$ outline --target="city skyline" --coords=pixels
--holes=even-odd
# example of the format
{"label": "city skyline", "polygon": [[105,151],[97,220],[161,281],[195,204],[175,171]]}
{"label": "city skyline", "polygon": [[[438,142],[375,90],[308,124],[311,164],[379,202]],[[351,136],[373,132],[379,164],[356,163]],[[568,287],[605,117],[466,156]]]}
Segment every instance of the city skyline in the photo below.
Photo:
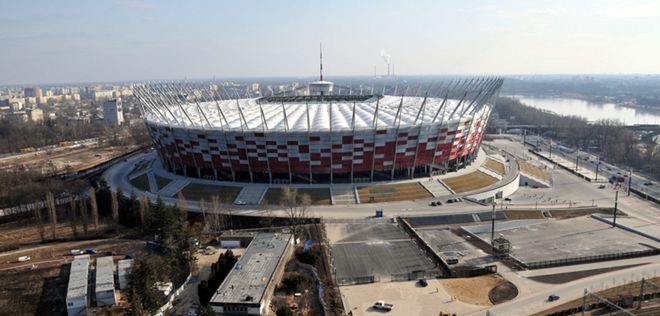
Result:
{"label": "city skyline", "polygon": [[636,2],[632,5],[619,1],[592,2],[575,4],[567,1],[529,3],[506,0],[496,5],[483,1],[461,4],[424,1],[407,2],[313,3],[295,2],[259,3],[207,2],[182,3],[128,0],[113,1],[53,3],[44,0],[27,3],[7,2],[0,4],[0,11],[7,13],[0,17],[0,85],[155,80],[193,78],[290,77],[314,77],[318,71],[318,42],[324,42],[324,71],[328,78],[339,76],[367,76],[386,73],[386,65],[381,56],[383,52],[391,56],[394,72],[401,75],[487,74],[624,74],[660,74],[660,61],[653,57],[660,54],[660,43],[655,39],[660,27],[655,21],[660,15],[660,4],[649,1]]}

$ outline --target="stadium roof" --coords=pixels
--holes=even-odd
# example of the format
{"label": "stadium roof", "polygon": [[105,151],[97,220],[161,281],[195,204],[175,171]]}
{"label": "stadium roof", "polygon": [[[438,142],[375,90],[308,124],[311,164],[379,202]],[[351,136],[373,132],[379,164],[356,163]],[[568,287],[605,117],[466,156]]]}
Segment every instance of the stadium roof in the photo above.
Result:
{"label": "stadium roof", "polygon": [[457,120],[462,117],[468,120],[473,114],[489,111],[487,104],[500,88],[503,81],[499,78],[463,80],[447,85],[417,86],[412,89],[394,89],[375,94],[378,89],[349,89],[349,94],[307,95],[299,95],[294,90],[291,95],[270,96],[256,98],[227,93],[220,95],[218,91],[178,84],[138,85],[134,87],[134,95],[139,99],[143,115],[151,123],[171,126],[212,130],[259,131],[316,131],[339,130],[372,130],[378,128],[405,127],[423,124],[436,124]]}
{"label": "stadium roof", "polygon": [[456,107],[460,104],[459,100],[447,100],[442,108],[443,98],[428,98],[423,109],[424,97],[407,97],[383,96],[360,100],[315,100],[305,101],[273,100],[277,102],[268,102],[268,99],[243,99],[212,102],[188,103],[181,105],[168,105],[169,110],[178,119],[167,121],[156,113],[148,113],[146,117],[148,121],[182,127],[194,127],[210,129],[222,129],[252,131],[284,130],[295,131],[320,130],[331,130],[363,129],[395,127],[400,123],[400,127],[443,122],[458,118],[463,110],[467,109],[469,102],[463,102],[456,112]]}

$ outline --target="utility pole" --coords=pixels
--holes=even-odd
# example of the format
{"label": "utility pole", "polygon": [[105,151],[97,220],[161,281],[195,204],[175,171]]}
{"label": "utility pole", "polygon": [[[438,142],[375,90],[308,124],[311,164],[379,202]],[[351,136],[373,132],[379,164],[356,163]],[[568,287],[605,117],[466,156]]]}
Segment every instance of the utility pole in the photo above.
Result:
{"label": "utility pole", "polygon": [[643,297],[644,293],[645,278],[642,278],[640,288],[640,293],[638,302],[638,306],[637,309],[641,309],[642,307],[642,303],[644,296]]}
{"label": "utility pole", "polygon": [[575,171],[578,172],[579,158],[579,149],[578,147],[576,154],[576,160],[575,167]]}
{"label": "utility pole", "polygon": [[494,258],[495,255],[494,234],[495,223],[496,211],[496,203],[495,200],[492,204],[492,208],[491,225],[491,253]]}
{"label": "utility pole", "polygon": [[616,221],[618,202],[618,194],[619,190],[616,190],[615,193],[615,202],[614,207],[613,222],[612,227],[614,228],[616,225]]}
{"label": "utility pole", "polygon": [[595,176],[595,182],[599,181],[598,180],[598,175],[600,162],[600,158],[598,155],[597,160]]}
{"label": "utility pole", "polygon": [[526,129],[523,129],[523,147],[526,147]]}
{"label": "utility pole", "polygon": [[552,139],[550,139],[549,144],[549,159],[552,159]]}

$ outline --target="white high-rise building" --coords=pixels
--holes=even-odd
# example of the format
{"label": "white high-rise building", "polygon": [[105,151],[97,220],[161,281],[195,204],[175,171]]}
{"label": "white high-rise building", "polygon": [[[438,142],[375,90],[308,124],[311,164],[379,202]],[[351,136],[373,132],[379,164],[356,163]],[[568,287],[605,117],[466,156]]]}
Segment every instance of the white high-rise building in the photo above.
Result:
{"label": "white high-rise building", "polygon": [[114,99],[103,102],[104,123],[111,125],[121,125],[124,121],[122,105],[121,98],[116,98],[118,99]]}

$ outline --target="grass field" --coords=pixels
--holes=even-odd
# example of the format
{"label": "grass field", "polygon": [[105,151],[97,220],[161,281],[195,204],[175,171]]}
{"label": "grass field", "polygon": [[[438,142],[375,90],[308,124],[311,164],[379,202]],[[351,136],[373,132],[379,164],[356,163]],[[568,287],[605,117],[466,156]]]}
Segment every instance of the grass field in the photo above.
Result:
{"label": "grass field", "polygon": [[129,181],[135,187],[143,191],[149,191],[149,182],[147,174],[143,174]]}
{"label": "grass field", "polygon": [[467,174],[455,177],[443,179],[442,181],[454,191],[457,193],[460,193],[472,191],[487,187],[497,182],[497,179],[479,171],[475,171]]}
{"label": "grass field", "polygon": [[513,220],[532,219],[543,219],[545,218],[541,212],[542,211],[505,211],[506,216],[508,221],[509,220]]}
{"label": "grass field", "polygon": [[541,180],[545,181],[549,183],[550,181],[550,177],[547,173],[540,169],[534,166],[523,161],[519,161],[520,171]]}
{"label": "grass field", "polygon": [[407,183],[387,185],[376,185],[363,187],[358,189],[358,193],[360,198],[361,203],[372,203],[393,201],[410,200],[433,197],[421,184],[415,182],[413,183]]}
{"label": "grass field", "polygon": [[500,162],[496,161],[492,159],[487,159],[484,165],[484,167],[500,175],[504,175],[505,173],[505,166]]}
{"label": "grass field", "polygon": [[240,192],[242,188],[240,187],[226,186],[208,185],[192,183],[187,186],[181,191],[186,199],[197,200],[203,199],[208,202],[210,202],[213,196],[218,196],[221,202],[224,203],[229,204],[233,203],[237,196]]}
{"label": "grass field", "polygon": [[[294,189],[298,191],[297,192],[299,200],[303,195],[307,195],[310,197],[312,205],[330,205],[331,203],[330,191],[327,189],[318,189]],[[279,188],[270,188],[266,193],[262,201],[261,205],[280,205],[283,197],[283,189]]]}

